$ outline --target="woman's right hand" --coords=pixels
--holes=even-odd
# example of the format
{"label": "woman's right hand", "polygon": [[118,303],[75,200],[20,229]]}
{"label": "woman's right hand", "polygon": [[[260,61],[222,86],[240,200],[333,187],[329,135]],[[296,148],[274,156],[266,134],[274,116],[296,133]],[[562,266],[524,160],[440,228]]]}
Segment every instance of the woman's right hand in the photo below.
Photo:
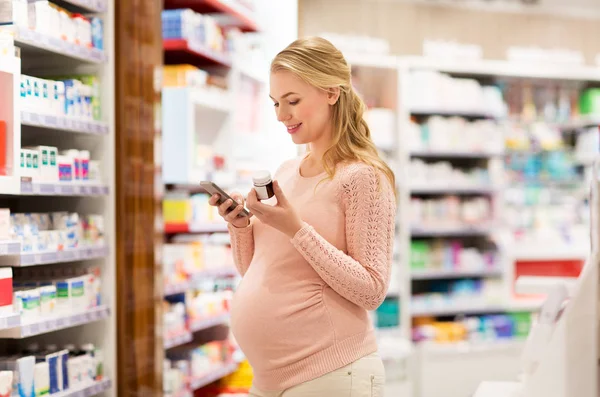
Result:
{"label": "woman's right hand", "polygon": [[223,219],[237,228],[243,228],[249,226],[250,220],[248,216],[237,217],[243,211],[245,202],[243,196],[240,194],[235,192],[229,195],[239,204],[234,210],[228,212],[229,207],[234,203],[229,199],[220,205],[218,203],[220,196],[219,194],[213,194],[209,200],[210,205],[218,208],[219,215],[223,217]]}

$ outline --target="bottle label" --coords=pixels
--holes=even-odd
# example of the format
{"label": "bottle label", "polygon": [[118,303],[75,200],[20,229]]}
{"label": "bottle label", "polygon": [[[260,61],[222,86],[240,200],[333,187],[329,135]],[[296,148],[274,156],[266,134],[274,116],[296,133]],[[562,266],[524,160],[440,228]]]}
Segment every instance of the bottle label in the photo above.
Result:
{"label": "bottle label", "polygon": [[264,200],[269,199],[269,193],[267,189],[267,186],[255,186],[255,190],[257,194],[257,198],[260,200]]}

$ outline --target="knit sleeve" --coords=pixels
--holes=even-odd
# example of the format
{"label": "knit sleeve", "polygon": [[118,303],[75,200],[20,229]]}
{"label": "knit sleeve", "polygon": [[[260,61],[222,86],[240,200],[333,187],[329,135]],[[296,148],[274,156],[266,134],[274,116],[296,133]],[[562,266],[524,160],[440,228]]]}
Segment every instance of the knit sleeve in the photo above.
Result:
{"label": "knit sleeve", "polygon": [[385,298],[390,279],[395,223],[395,198],[392,188],[383,174],[379,173],[373,168],[363,164],[355,164],[348,167],[340,181],[345,215],[345,225],[347,253],[339,250],[317,233],[313,227],[307,224],[293,237],[292,243],[326,283],[339,294],[348,300],[368,310],[375,310]]}
{"label": "knit sleeve", "polygon": [[245,274],[249,267],[254,254],[254,239],[252,221],[250,225],[244,228],[237,228],[230,224],[228,224],[233,256],[236,267],[242,276]]}

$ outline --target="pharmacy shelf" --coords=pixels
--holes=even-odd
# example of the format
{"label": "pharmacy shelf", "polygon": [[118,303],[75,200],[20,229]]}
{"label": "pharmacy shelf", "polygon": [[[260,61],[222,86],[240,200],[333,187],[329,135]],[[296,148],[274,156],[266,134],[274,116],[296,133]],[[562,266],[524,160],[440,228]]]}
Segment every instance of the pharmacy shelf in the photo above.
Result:
{"label": "pharmacy shelf", "polygon": [[184,345],[192,341],[193,339],[191,332],[187,331],[181,333],[175,337],[165,338],[164,343],[164,348],[166,349],[170,349],[179,346]]}
{"label": "pharmacy shelf", "polygon": [[437,354],[441,355],[456,354],[482,352],[487,352],[500,351],[508,349],[523,349],[526,343],[525,340],[517,338],[510,338],[505,339],[500,339],[496,340],[471,342],[465,341],[447,343],[425,342],[419,343],[419,350],[424,351],[428,354]]}
{"label": "pharmacy shelf", "polygon": [[437,186],[433,185],[431,186],[418,186],[410,187],[410,191],[412,195],[438,195],[442,194],[465,195],[487,195],[495,193],[498,189],[490,186],[471,187],[449,186]]}
{"label": "pharmacy shelf", "polygon": [[11,328],[0,331],[0,338],[20,339],[52,332],[64,329],[99,321],[110,317],[110,310],[107,306],[103,305],[84,312],[72,313],[46,318],[41,317],[32,322],[26,320],[20,319],[19,324],[15,325]]}
{"label": "pharmacy shelf", "polygon": [[23,54],[26,57],[30,55],[45,54],[59,55],[68,58],[85,62],[98,64],[106,62],[107,58],[103,51],[94,48],[90,48],[70,43],[64,40],[46,35],[27,29],[14,27],[15,40],[15,44],[20,47]]}
{"label": "pharmacy shelf", "polygon": [[550,244],[545,246],[541,246],[533,244],[527,244],[519,243],[514,245],[510,253],[515,261],[551,261],[574,260],[586,260],[592,251],[584,246],[558,246],[554,244]]}
{"label": "pharmacy shelf", "polygon": [[198,233],[223,233],[228,232],[227,223],[215,223],[197,224],[175,223],[166,223],[163,231],[167,234],[175,234]]}
{"label": "pharmacy shelf", "polygon": [[112,381],[109,379],[105,379],[91,383],[87,383],[69,388],[70,389],[51,395],[54,397],[88,397],[95,396],[111,389],[112,385]]}
{"label": "pharmacy shelf", "polygon": [[411,235],[413,238],[442,237],[458,237],[481,236],[491,235],[492,231],[491,227],[479,226],[459,226],[455,227],[435,227],[421,228],[413,227],[411,230]]}
{"label": "pharmacy shelf", "polygon": [[5,256],[7,256],[20,255],[21,251],[21,244],[19,241],[7,240],[1,240],[0,243],[0,257]]}
{"label": "pharmacy shelf", "polygon": [[20,315],[16,314],[0,314],[0,331],[17,327],[20,325]]}
{"label": "pharmacy shelf", "polygon": [[225,314],[217,316],[211,318],[199,320],[190,320],[189,328],[192,333],[197,332],[211,328],[219,325],[226,324],[230,318],[230,314]]}
{"label": "pharmacy shelf", "polygon": [[97,135],[107,135],[109,131],[109,127],[107,123],[90,120],[83,120],[74,118],[57,116],[25,111],[21,111],[21,121],[22,125],[34,127],[41,129],[56,131],[65,131],[84,134]]}
{"label": "pharmacy shelf", "polygon": [[485,76],[512,77],[536,79],[547,79],[564,80],[587,81],[596,82],[600,81],[600,70],[596,67],[590,66],[574,65],[555,63],[557,64],[551,64],[547,62],[540,63],[532,62],[528,63],[508,61],[472,60],[468,62],[462,62],[454,60],[434,60],[421,57],[403,57],[402,64],[412,69],[426,69],[435,70],[444,73],[469,76]]}
{"label": "pharmacy shelf", "polygon": [[485,159],[504,156],[504,152],[482,152],[474,151],[470,152],[448,151],[413,151],[410,153],[410,157],[417,158],[447,159]]}
{"label": "pharmacy shelf", "polygon": [[165,64],[191,64],[195,66],[212,66],[231,67],[232,62],[229,56],[209,49],[202,44],[182,39],[168,39],[163,40],[164,58]]}
{"label": "pharmacy shelf", "polygon": [[259,30],[254,18],[253,12],[238,1],[232,0],[165,0],[164,5],[164,9],[179,9],[188,8],[202,14],[220,14],[215,16],[221,26],[233,26],[237,27],[244,32],[255,32]]}
{"label": "pharmacy shelf", "polygon": [[237,275],[237,270],[233,267],[219,267],[221,268],[207,269],[203,270],[191,275],[189,280],[185,280],[166,285],[164,292],[164,296],[170,296],[184,293],[192,288],[196,283],[209,278],[231,277]]}
{"label": "pharmacy shelf", "polygon": [[457,117],[462,117],[468,119],[494,119],[495,117],[490,114],[478,111],[473,111],[446,109],[438,109],[430,108],[432,109],[420,108],[414,108],[409,111],[413,116],[425,117],[434,116]]}
{"label": "pharmacy shelf", "polygon": [[89,260],[107,257],[109,252],[108,247],[103,246],[101,247],[84,247],[73,249],[68,249],[60,251],[50,252],[40,252],[22,253],[20,257],[20,264],[15,267],[24,267],[48,264]]}
{"label": "pharmacy shelf", "polygon": [[462,314],[471,314],[494,313],[501,313],[506,311],[506,307],[499,305],[473,304],[467,305],[459,305],[450,303],[443,307],[438,307],[424,308],[411,306],[411,313],[413,317],[434,316],[450,316]]}
{"label": "pharmacy shelf", "polygon": [[443,279],[466,278],[500,277],[503,275],[502,269],[484,269],[482,270],[474,270],[470,271],[458,270],[437,270],[415,271],[411,271],[411,280],[430,280]]}
{"label": "pharmacy shelf", "polygon": [[203,376],[195,378],[191,380],[190,385],[192,390],[197,390],[202,388],[235,372],[238,368],[239,364],[235,362],[231,363],[223,364],[223,365]]}
{"label": "pharmacy shelf", "polygon": [[53,3],[68,10],[73,12],[88,13],[102,13],[107,11],[107,0],[52,0]]}
{"label": "pharmacy shelf", "polygon": [[21,180],[21,195],[61,196],[105,196],[109,194],[109,188],[105,185],[92,182],[33,182],[25,180]]}
{"label": "pharmacy shelf", "polygon": [[165,297],[184,293],[188,291],[191,287],[191,283],[189,281],[185,280],[186,281],[181,281],[179,282],[166,285],[164,289],[164,295]]}

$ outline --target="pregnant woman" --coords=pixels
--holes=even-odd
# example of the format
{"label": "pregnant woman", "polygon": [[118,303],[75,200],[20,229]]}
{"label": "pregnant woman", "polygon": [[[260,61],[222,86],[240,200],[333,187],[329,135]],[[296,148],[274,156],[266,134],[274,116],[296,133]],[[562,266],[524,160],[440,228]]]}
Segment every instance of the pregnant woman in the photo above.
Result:
{"label": "pregnant woman", "polygon": [[[377,340],[367,312],[377,308],[385,298],[390,278],[396,210],[394,174],[379,156],[363,116],[365,106],[351,85],[350,69],[341,52],[325,39],[308,38],[295,41],[276,56],[271,65],[270,94],[278,120],[283,123],[294,143],[308,145],[308,155],[283,163],[275,174],[274,183],[275,199],[265,202],[258,201],[255,190],[248,192],[246,204],[253,218],[237,217],[244,205],[243,197],[233,192],[232,197],[241,204],[229,213],[230,201],[219,206],[219,212],[228,222],[235,262],[243,278],[234,298],[232,313],[232,331],[254,370],[254,380],[250,395],[254,397],[360,397],[383,396],[385,377],[383,364],[377,352]],[[210,204],[217,206],[218,196],[212,196]]]}

